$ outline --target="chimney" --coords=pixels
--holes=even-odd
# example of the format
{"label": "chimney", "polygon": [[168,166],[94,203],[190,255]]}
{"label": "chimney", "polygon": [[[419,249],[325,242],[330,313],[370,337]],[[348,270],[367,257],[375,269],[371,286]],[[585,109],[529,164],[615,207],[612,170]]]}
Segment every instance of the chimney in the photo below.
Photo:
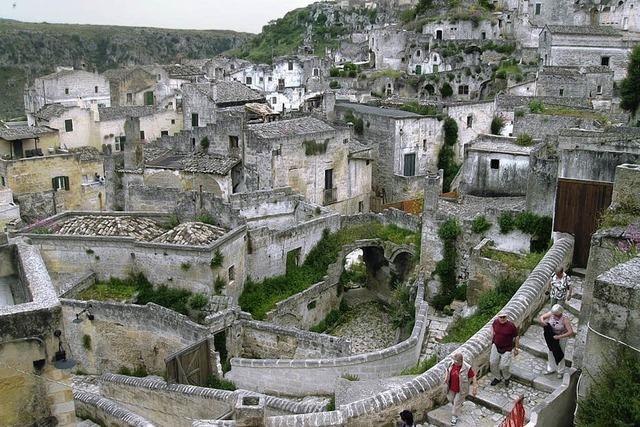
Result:
{"label": "chimney", "polygon": [[124,169],[129,170],[140,170],[144,168],[143,153],[143,148],[140,139],[140,119],[136,117],[128,117],[125,122],[124,163]]}

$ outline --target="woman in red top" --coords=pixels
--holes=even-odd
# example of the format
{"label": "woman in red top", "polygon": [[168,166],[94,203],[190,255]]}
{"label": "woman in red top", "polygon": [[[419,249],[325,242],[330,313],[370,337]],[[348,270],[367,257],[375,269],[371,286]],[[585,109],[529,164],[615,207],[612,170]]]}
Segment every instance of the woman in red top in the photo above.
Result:
{"label": "woman in red top", "polygon": [[476,396],[478,387],[476,375],[474,371],[468,363],[464,362],[462,353],[457,353],[452,356],[453,362],[448,368],[445,379],[445,384],[447,388],[447,398],[453,405],[452,414],[451,425],[456,425],[461,411],[462,404],[469,393],[469,382],[472,381],[473,385],[472,395]]}

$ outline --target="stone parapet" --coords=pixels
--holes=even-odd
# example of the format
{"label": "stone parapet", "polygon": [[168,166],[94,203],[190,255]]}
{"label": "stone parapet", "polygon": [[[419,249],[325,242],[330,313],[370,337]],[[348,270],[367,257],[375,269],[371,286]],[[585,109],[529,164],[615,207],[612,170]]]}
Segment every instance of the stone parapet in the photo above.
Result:
{"label": "stone parapet", "polygon": [[76,410],[79,417],[101,421],[103,425],[107,425],[115,427],[155,427],[152,423],[140,416],[110,400],[91,393],[76,391],[74,395],[76,406]]}

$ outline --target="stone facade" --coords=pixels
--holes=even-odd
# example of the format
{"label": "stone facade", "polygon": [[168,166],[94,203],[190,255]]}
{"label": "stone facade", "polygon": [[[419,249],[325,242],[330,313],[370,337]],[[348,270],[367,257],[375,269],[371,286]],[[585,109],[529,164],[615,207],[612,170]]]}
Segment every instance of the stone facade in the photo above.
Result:
{"label": "stone facade", "polygon": [[604,66],[562,67],[545,66],[538,74],[535,95],[537,96],[591,98],[599,100],[611,99],[613,95],[613,81],[614,73],[612,69]]}
{"label": "stone facade", "polygon": [[492,100],[482,102],[456,103],[447,106],[447,114],[456,121],[458,128],[458,142],[456,146],[458,150],[457,153],[459,159],[463,159],[464,155],[465,146],[482,134],[489,134],[491,131],[491,123],[495,115],[495,104]]}

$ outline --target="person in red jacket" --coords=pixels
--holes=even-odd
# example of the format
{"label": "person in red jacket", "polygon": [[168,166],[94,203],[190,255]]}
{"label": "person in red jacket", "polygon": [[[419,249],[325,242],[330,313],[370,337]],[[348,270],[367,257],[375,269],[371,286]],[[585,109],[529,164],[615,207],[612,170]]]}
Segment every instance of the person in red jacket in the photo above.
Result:
{"label": "person in red jacket", "polygon": [[518,330],[514,323],[508,320],[506,312],[500,312],[492,325],[492,343],[490,357],[490,370],[494,378],[491,383],[492,387],[496,385],[504,379],[506,388],[508,387],[511,375],[510,370],[512,355],[517,356],[519,349],[519,343]]}
{"label": "person in red jacket", "polygon": [[476,397],[478,388],[476,374],[469,364],[464,362],[462,353],[455,353],[452,357],[453,361],[449,366],[446,373],[445,384],[447,391],[447,397],[452,406],[452,413],[451,426],[456,425],[458,420],[463,403],[469,393],[469,384],[471,380],[473,384],[472,394]]}

